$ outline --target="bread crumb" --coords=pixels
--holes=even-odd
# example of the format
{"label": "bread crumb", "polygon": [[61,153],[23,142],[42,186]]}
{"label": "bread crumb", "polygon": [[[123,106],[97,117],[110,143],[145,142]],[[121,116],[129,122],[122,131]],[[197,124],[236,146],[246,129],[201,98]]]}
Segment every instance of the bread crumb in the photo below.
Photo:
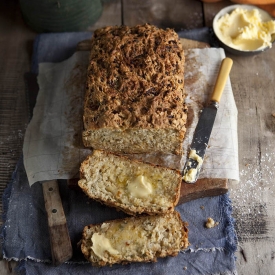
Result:
{"label": "bread crumb", "polygon": [[214,219],[213,220],[210,216],[207,220],[206,225],[205,223],[206,228],[210,228],[209,229],[214,227],[218,225],[219,223],[220,222],[215,222]]}
{"label": "bread crumb", "polygon": [[204,210],[204,206],[203,205],[199,207],[202,208],[200,209]]}
{"label": "bread crumb", "polygon": [[182,269],[187,270],[187,266],[186,266]]}

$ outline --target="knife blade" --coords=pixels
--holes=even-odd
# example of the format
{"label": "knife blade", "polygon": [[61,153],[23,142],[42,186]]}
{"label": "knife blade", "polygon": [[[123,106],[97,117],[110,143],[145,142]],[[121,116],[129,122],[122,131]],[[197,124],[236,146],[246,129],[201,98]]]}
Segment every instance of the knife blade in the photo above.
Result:
{"label": "knife blade", "polygon": [[219,104],[226,82],[232,67],[233,63],[232,59],[228,58],[224,58],[221,64],[216,82],[208,106],[204,108],[199,118],[199,120],[194,133],[193,138],[187,158],[183,171],[183,175],[182,179],[188,183],[194,183],[196,182],[203,163],[204,158],[214,123],[219,106]]}

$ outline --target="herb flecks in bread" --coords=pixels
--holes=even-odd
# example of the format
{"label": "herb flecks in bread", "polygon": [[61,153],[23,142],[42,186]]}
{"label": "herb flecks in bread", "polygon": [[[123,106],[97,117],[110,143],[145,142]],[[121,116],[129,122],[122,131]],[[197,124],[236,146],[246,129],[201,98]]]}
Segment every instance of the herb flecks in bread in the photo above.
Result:
{"label": "herb flecks in bread", "polygon": [[188,231],[178,212],[174,212],[162,215],[132,217],[123,219],[110,221],[100,224],[87,226],[84,228],[81,249],[86,259],[96,266],[101,266],[110,265],[118,263],[145,262],[156,261],[158,257],[175,256],[179,253],[179,251],[188,247]]}
{"label": "herb flecks in bread", "polygon": [[129,214],[133,215],[143,213],[153,214],[169,212],[173,211],[179,199],[181,180],[181,175],[179,171],[134,160],[108,152],[99,150],[94,150],[92,154],[81,164],[80,171],[80,179],[78,183],[84,192],[91,198],[110,206],[115,207]]}
{"label": "herb flecks in bread", "polygon": [[185,134],[186,112],[184,85],[184,53],[178,35],[171,29],[162,30],[150,25],[146,24],[133,27],[123,26],[119,27],[107,27],[95,31],[91,43],[90,61],[88,71],[87,90],[84,105],[84,122],[83,141],[85,146],[116,152],[135,153],[160,152],[178,154],[182,153],[182,142]]}

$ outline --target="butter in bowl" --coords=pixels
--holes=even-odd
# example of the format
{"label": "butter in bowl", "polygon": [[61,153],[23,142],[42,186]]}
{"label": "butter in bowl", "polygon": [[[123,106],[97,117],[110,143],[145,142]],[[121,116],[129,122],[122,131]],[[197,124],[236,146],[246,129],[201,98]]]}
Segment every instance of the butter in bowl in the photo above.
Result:
{"label": "butter in bowl", "polygon": [[275,20],[265,11],[255,6],[249,5],[231,5],[221,10],[215,17],[213,21],[213,30],[223,48],[229,52],[238,55],[251,55],[258,54],[272,47],[272,43],[275,41]]}

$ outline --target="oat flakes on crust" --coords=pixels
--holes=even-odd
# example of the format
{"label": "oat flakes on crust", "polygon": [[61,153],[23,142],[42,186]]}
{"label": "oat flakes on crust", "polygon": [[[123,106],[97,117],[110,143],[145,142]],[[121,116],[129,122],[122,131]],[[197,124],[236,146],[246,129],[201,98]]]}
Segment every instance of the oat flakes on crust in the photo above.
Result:
{"label": "oat flakes on crust", "polygon": [[146,24],[133,27],[122,26],[118,27],[108,27],[95,31],[92,41],[92,48],[89,66],[86,99],[84,107],[84,130],[104,128],[117,128],[121,129],[134,128],[170,128],[185,132],[186,112],[184,86],[184,53],[178,35],[171,29],[163,30],[151,25]]}

